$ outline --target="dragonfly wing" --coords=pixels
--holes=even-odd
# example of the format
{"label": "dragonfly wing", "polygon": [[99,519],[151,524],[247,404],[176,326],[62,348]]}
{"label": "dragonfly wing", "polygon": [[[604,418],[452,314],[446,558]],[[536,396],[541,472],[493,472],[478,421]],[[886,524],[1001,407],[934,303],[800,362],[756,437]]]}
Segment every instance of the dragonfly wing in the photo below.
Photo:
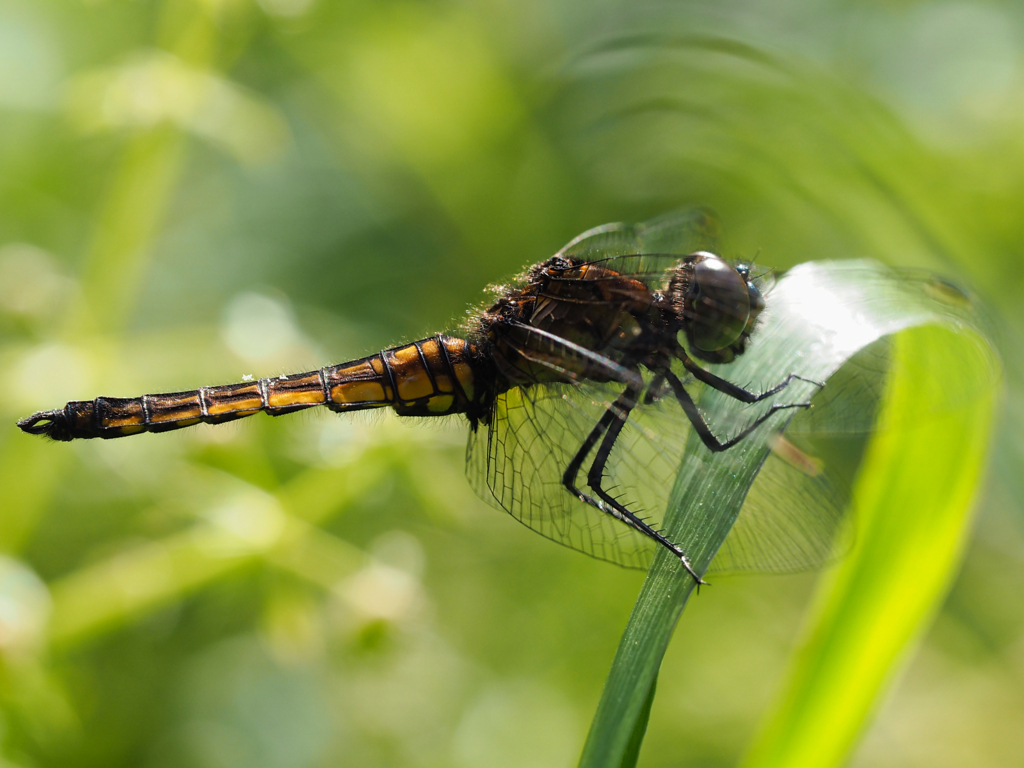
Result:
{"label": "dragonfly wing", "polygon": [[694,208],[670,213],[639,224],[614,223],[598,226],[576,237],[560,250],[558,255],[593,260],[638,254],[672,254],[683,255],[701,250],[708,250],[717,247],[720,231],[720,227],[716,216],[707,208]]}
{"label": "dragonfly wing", "polygon": [[[863,436],[839,436],[805,433],[792,438],[780,433],[766,436],[773,448],[747,496],[733,528],[710,567],[708,573],[758,572],[787,573],[813,569],[835,561],[848,549],[854,532],[847,513],[850,496],[850,478],[856,463],[856,454]],[[630,415],[630,432],[625,432],[612,454],[609,473],[622,490],[624,502],[632,509],[642,509],[660,523],[686,449],[707,452],[706,448],[690,438],[693,427],[669,390],[656,403],[640,406]],[[711,430],[722,437],[730,437],[772,406],[768,402],[743,407],[744,420],[722,424],[709,415]],[[690,548],[689,533],[685,531],[675,540],[685,551]],[[685,384],[699,399],[703,386],[691,380]]]}
{"label": "dragonfly wing", "polygon": [[848,479],[839,468],[822,462],[820,457],[807,453],[783,436],[775,438],[776,449],[770,453],[747,496],[732,530],[710,566],[709,573],[761,572],[766,573],[790,573],[813,569],[836,562],[847,550],[852,542],[854,529],[848,511],[850,492]]}
{"label": "dragonfly wing", "polygon": [[[582,443],[622,388],[621,384],[587,384],[583,386],[562,385],[515,388],[497,397],[489,427],[482,425],[470,437],[467,453],[467,472],[471,485],[482,498],[548,538],[592,556],[631,568],[647,568],[655,544],[647,537],[569,493],[561,482],[564,472]],[[662,404],[655,404],[627,421],[606,466],[604,488],[645,518],[653,517],[657,526],[680,459],[678,444],[664,445],[652,428]],[[576,482],[586,492],[587,460]]]}
{"label": "dragonfly wing", "polygon": [[662,287],[668,271],[677,265],[682,256],[702,250],[717,251],[719,246],[719,224],[713,213],[702,207],[670,213],[640,224],[617,223],[602,225],[580,235],[560,250],[558,255],[576,258],[598,265],[621,275],[639,279],[652,287]]}
{"label": "dragonfly wing", "polygon": [[[650,539],[570,494],[562,483],[563,472],[622,386],[617,383],[562,385],[515,388],[497,397],[489,426],[482,424],[470,436],[467,452],[467,476],[478,496],[546,537],[594,557],[632,568],[647,568],[655,545]],[[852,536],[846,513],[849,491],[839,465],[823,464],[820,458],[788,440],[777,444],[750,491],[734,527],[709,572],[793,572],[815,568],[836,560],[848,547]],[[671,395],[634,409],[613,448],[606,466],[603,487],[624,505],[659,529],[692,427]],[[585,492],[590,455],[577,478],[577,486]],[[687,549],[686,532],[677,543]]]}
{"label": "dragonfly wing", "polygon": [[[852,483],[871,436],[876,430],[907,426],[902,413],[881,413],[892,357],[892,340],[884,337],[860,350],[837,370],[811,399],[813,407],[796,414],[785,431],[785,440],[775,440],[773,450],[754,483],[734,527],[711,567],[713,571],[749,571],[792,572],[834,562],[851,546],[856,534],[856,521],[849,514]],[[945,306],[952,322],[968,325],[990,322],[983,309],[976,306],[970,291],[922,270],[886,271],[852,262],[843,265],[845,285],[862,293],[861,303],[874,306],[872,313],[883,317],[891,306],[927,305],[930,312]],[[957,409],[972,394],[960,388],[961,379],[954,374],[944,377],[940,395],[932,400],[928,413],[914,413],[915,422],[941,417]]]}
{"label": "dragonfly wing", "polygon": [[[864,444],[865,434],[836,433],[818,408],[797,411],[783,432],[758,432],[750,439],[766,439],[772,449],[748,493],[731,532],[709,567],[708,573],[760,572],[765,573],[789,573],[814,569],[836,561],[849,547],[854,532],[848,512],[851,480]],[[768,400],[731,409],[726,417],[712,409],[706,414],[711,431],[723,441],[734,436],[776,404],[794,401],[784,390]],[[661,406],[655,430],[688,435],[692,426],[669,392],[665,397],[674,407]],[[848,415],[842,418],[848,427],[871,418],[854,416],[845,398],[834,397],[832,404]],[[685,384],[700,406],[708,387],[690,379]],[[685,450],[707,451],[706,447],[692,443],[679,449],[680,458]],[[684,532],[677,543],[687,550],[689,532]],[[716,372],[728,376],[728,366],[716,366]],[[853,386],[850,395],[861,391]]]}
{"label": "dragonfly wing", "polygon": [[649,560],[649,549],[642,535],[571,495],[562,484],[563,472],[603,411],[601,406],[589,407],[577,398],[571,387],[535,387],[514,388],[496,398],[489,427],[480,426],[470,438],[467,459],[467,473],[474,490],[489,503],[504,510],[521,523],[552,540],[595,557],[629,567],[644,568]]}

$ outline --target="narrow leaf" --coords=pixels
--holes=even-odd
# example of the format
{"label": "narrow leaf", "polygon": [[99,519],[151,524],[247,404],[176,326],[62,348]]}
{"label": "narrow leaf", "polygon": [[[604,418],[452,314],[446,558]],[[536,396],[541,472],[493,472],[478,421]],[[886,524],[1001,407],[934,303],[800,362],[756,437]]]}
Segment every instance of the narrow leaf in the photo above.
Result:
{"label": "narrow leaf", "polygon": [[[976,326],[973,307],[965,296],[926,277],[908,277],[871,262],[803,264],[787,273],[770,296],[770,312],[747,354],[720,372],[734,381],[775,383],[792,372],[824,382],[855,354],[880,338],[923,326],[943,336],[943,344],[918,344],[918,337],[898,344],[890,389],[880,416],[884,427],[873,439],[857,485],[858,543],[844,570],[866,557],[885,558],[887,553],[874,554],[869,505],[888,490],[878,475],[894,452],[877,443],[918,427],[904,397],[895,394],[916,386],[918,412],[930,419],[950,418],[972,426],[965,446],[964,430],[948,432],[936,424],[917,445],[918,454],[900,477],[903,489],[918,489],[915,514],[926,519],[937,496],[924,490],[935,480],[927,461],[929,449],[961,456],[960,464],[943,463],[947,488],[956,488],[956,497],[948,502],[958,510],[943,515],[947,556],[934,561],[929,586],[907,595],[905,632],[891,634],[886,650],[846,646],[847,656],[832,658],[828,642],[815,653],[804,652],[795,679],[813,679],[813,668],[829,658],[835,679],[862,674],[859,668],[869,656],[879,674],[860,685],[858,702],[833,729],[833,761],[851,744],[899,651],[925,620],[956,565],[957,546],[950,546],[948,539],[962,540],[970,503],[980,475],[996,389],[996,362]],[[637,726],[649,710],[651,694],[667,644],[695,584],[666,550],[655,558],[621,640],[580,761],[584,767],[635,765]],[[713,455],[692,437],[677,476],[665,522],[669,538],[683,543],[697,572],[705,571],[726,538],[770,452],[771,437],[787,424],[793,413],[786,410],[731,450]],[[787,751],[777,745],[802,744],[797,737],[809,723],[798,718],[814,711],[828,718],[824,688],[815,688],[816,696],[793,687],[749,765],[802,765],[810,763],[785,762]],[[711,424],[741,424],[744,406],[710,389],[701,398],[701,408]],[[821,616],[842,616],[841,607],[858,598],[857,586],[838,581],[819,601]],[[946,386],[949,362],[946,351],[973,365],[976,373],[957,381],[953,389]],[[813,396],[815,386],[796,381],[786,392],[789,403]],[[913,551],[919,543],[911,538],[900,545]],[[759,754],[771,754],[776,761],[762,761]],[[880,585],[886,580],[875,559]],[[916,355],[908,367],[908,345]],[[828,413],[821,413],[817,420],[828,424]],[[870,614],[860,628],[867,632]]]}

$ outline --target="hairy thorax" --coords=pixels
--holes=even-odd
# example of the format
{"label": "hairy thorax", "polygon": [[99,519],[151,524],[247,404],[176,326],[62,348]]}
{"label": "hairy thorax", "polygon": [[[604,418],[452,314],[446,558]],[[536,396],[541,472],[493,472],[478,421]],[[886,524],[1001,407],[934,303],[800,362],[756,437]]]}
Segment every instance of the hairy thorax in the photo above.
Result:
{"label": "hairy thorax", "polygon": [[[651,332],[667,326],[662,316],[666,306],[662,296],[637,280],[605,268],[555,256],[533,268],[525,285],[502,296],[480,316],[480,333],[490,343],[499,372],[514,386],[534,382],[567,382],[581,380],[608,381],[606,371],[591,364],[585,356],[574,356],[552,346],[548,355],[541,344],[525,353],[517,342],[513,328],[518,324],[526,325],[588,351],[597,352],[617,363],[631,364],[641,361],[647,348],[652,346]],[[549,364],[557,358],[558,368]]]}

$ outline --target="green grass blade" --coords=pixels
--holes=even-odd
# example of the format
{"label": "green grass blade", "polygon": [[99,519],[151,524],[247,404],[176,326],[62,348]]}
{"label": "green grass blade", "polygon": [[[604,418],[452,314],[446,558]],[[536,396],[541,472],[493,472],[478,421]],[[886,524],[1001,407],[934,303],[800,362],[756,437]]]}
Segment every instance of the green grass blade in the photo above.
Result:
{"label": "green grass blade", "polygon": [[[771,296],[772,310],[751,349],[728,371],[731,380],[773,382],[793,371],[824,381],[859,350],[882,337],[924,326],[944,336],[942,344],[918,342],[917,330],[912,343],[899,343],[895,376],[881,419],[892,424],[874,439],[858,486],[859,514],[868,514],[861,503],[877,469],[878,442],[912,428],[914,412],[905,410],[907,397],[893,398],[913,383],[917,390],[917,406],[933,420],[937,410],[945,418],[957,418],[973,426],[972,440],[965,444],[960,434],[932,425],[927,439],[917,445],[923,453],[903,479],[904,488],[919,488],[922,519],[933,513],[926,508],[933,498],[921,491],[933,478],[928,470],[928,449],[959,452],[962,463],[942,470],[959,491],[960,515],[946,525],[949,535],[962,541],[967,509],[979,476],[991,420],[996,365],[982,337],[974,331],[972,308],[964,298],[926,280],[907,280],[876,264],[865,262],[805,264],[785,275]],[[644,726],[663,654],[694,585],[666,550],[657,554],[623,634],[579,766],[619,768],[635,765],[637,736]],[[692,437],[676,479],[664,525],[671,539],[685,543],[695,569],[703,573],[729,533],[748,492],[770,451],[767,438],[786,423],[787,414],[778,414],[778,420],[727,452],[711,455]],[[788,712],[807,714],[823,701],[796,696],[766,733],[756,754],[783,754],[771,746],[781,733],[783,742],[797,733]],[[711,423],[733,423],[742,405],[713,391],[706,391],[700,405]],[[932,565],[944,577],[935,579],[926,606],[933,606],[956,563],[955,553]],[[976,378],[962,377],[950,388],[947,352],[975,365]],[[851,646],[851,656],[835,659],[835,676],[859,675],[857,646]],[[849,564],[867,557],[886,558],[886,549],[872,555],[874,545],[866,530]],[[859,718],[845,733],[855,734],[881,685],[866,686]],[[811,679],[830,650],[827,646],[803,668],[801,679]],[[787,395],[793,402],[812,395],[815,387],[796,381]],[[838,592],[838,604],[860,597]],[[916,627],[927,616],[929,608],[917,611]],[[884,584],[884,570],[876,562],[879,584]],[[918,545],[913,539],[901,545],[911,550]],[[893,660],[877,662],[887,670]],[[818,711],[828,718],[827,706]]]}
{"label": "green grass blade", "polygon": [[643,740],[645,736],[656,691],[656,680],[655,678],[644,702],[640,714],[635,723],[633,731],[623,757],[621,764],[622,768],[628,768],[635,765],[638,759]]}
{"label": "green grass blade", "polygon": [[[976,338],[940,327],[926,326],[897,335],[895,358],[883,414],[901,414],[898,426],[881,429],[873,438],[854,494],[859,536],[853,553],[821,587],[807,638],[794,661],[785,689],[744,763],[746,768],[835,766],[843,763],[886,685],[930,623],[955,575],[970,527],[971,512],[981,476],[993,424],[997,390],[991,386],[991,363]],[[944,398],[936,371],[961,377],[960,387],[977,390],[978,396],[961,407],[938,415],[929,412],[931,404]]]}

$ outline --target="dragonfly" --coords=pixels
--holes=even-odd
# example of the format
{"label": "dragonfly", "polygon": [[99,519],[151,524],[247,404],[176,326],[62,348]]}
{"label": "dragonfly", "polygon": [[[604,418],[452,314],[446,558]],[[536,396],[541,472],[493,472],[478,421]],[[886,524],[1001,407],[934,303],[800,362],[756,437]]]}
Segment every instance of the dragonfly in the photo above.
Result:
{"label": "dragonfly", "polygon": [[[777,412],[810,407],[809,400],[775,402],[794,380],[824,386],[795,372],[759,391],[735,384],[705,366],[727,366],[756,341],[759,322],[770,298],[771,274],[715,254],[718,224],[711,212],[701,209],[667,215],[639,225],[607,224],[587,231],[507,284],[492,287],[492,297],[456,332],[442,333],[318,370],[178,392],[68,402],[63,408],[37,412],[17,423],[23,431],[60,441],[121,437],[231,421],[263,412],[274,417],[323,405],[338,413],[388,407],[404,417],[464,416],[470,426],[466,463],[470,484],[483,499],[548,538],[589,555],[627,567],[646,568],[656,548],[667,549],[699,585],[706,583],[691,563],[684,546],[666,536],[657,523],[691,429],[709,452],[723,452],[743,441]],[[745,404],[772,403],[724,436],[708,423],[691,390],[706,386]],[[733,569],[779,570],[778,542],[759,543],[757,534],[742,541],[731,561]],[[777,506],[798,517],[809,504],[829,504],[828,493],[807,492],[786,482]],[[783,564],[791,571],[827,558],[828,543],[814,555]]]}

